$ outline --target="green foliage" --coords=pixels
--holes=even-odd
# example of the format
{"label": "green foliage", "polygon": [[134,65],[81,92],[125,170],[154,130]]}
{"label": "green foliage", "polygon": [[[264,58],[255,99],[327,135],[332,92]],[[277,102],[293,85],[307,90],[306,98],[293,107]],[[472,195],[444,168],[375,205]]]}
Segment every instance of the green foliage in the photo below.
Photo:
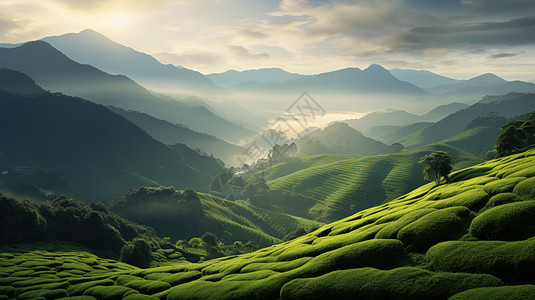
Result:
{"label": "green foliage", "polygon": [[422,157],[419,163],[424,165],[424,170],[423,172],[426,180],[434,180],[439,185],[443,177],[449,184],[450,180],[449,175],[452,169],[452,158],[446,152],[442,151],[438,151]]}
{"label": "green foliage", "polygon": [[488,112],[490,113],[486,116],[480,116],[474,119],[468,123],[464,129],[466,131],[467,131],[474,128],[482,127],[499,128],[504,125],[507,121],[507,119],[498,115],[497,113],[493,112]]}
{"label": "green foliage", "polygon": [[124,285],[127,287],[129,287],[138,291],[144,294],[152,295],[153,294],[164,291],[172,287],[169,283],[163,281],[153,280],[147,280],[141,279],[139,280],[134,280],[129,282]]}
{"label": "green foliage", "polygon": [[495,147],[499,156],[504,156],[523,151],[535,144],[535,113],[532,113],[525,122],[515,120],[502,126],[504,130],[496,140],[496,145]]}
{"label": "green foliage", "polygon": [[393,143],[390,147],[392,152],[396,153],[403,152],[401,151],[405,150],[405,146],[404,146],[400,143]]}
{"label": "green foliage", "polygon": [[84,295],[92,296],[98,299],[122,299],[130,294],[137,292],[127,287],[121,286],[95,286],[90,288],[84,292]]}
{"label": "green foliage", "polygon": [[517,194],[511,193],[500,193],[502,194],[497,194],[489,199],[489,200],[486,206],[487,207],[489,208],[499,206],[503,204],[511,203],[517,201],[518,201],[519,196]]}
{"label": "green foliage", "polygon": [[454,273],[435,273],[422,269],[410,267],[404,267],[391,270],[379,270],[372,268],[365,268],[337,271],[313,278],[296,279],[284,285],[281,291],[281,299],[326,299],[335,296],[338,299],[445,299],[461,291],[480,286],[498,286],[502,284],[501,280],[489,275]]}
{"label": "green foliage", "polygon": [[287,213],[326,222],[330,222],[341,219],[361,210],[375,206],[392,200],[424,184],[425,181],[421,175],[421,168],[417,163],[422,156],[436,151],[447,151],[454,159],[453,167],[457,169],[470,166],[482,162],[482,159],[463,151],[445,144],[434,144],[424,147],[391,154],[371,156],[335,155],[322,155],[306,157],[284,162],[267,169],[265,176],[270,187],[269,196],[269,204],[273,207]]}
{"label": "green foliage", "polygon": [[456,238],[462,236],[464,227],[465,219],[470,215],[470,210],[464,207],[451,207],[429,213],[401,229],[396,236],[406,245],[413,245],[418,250],[424,250],[437,243],[446,240]]}
{"label": "green foliage", "polygon": [[535,178],[530,178],[525,180],[524,180],[517,184],[513,190],[513,192],[521,196],[523,196],[527,198],[534,198],[535,196]]}
{"label": "green foliage", "polygon": [[505,204],[487,210],[476,217],[472,222],[470,228],[470,234],[478,238],[488,240],[521,240],[535,235],[535,201],[524,201]]}
{"label": "green foliage", "polygon": [[459,293],[455,295],[450,298],[452,300],[491,300],[495,299],[497,300],[501,299],[520,300],[531,300],[535,299],[535,285],[519,285],[517,286],[506,286],[496,287],[478,288],[472,289]]}
{"label": "green foliage", "polygon": [[147,267],[152,259],[151,247],[149,243],[144,239],[140,238],[136,238],[129,242],[128,242],[122,247],[120,255],[120,260],[127,263],[140,267]]}
{"label": "green foliage", "polygon": [[488,194],[493,195],[509,192],[512,192],[516,185],[520,182],[526,179],[525,177],[510,177],[502,179],[493,181],[485,184],[483,188]]}
{"label": "green foliage", "polygon": [[[99,298],[128,297],[146,299],[150,296],[161,299],[323,299],[327,298],[402,299],[446,299],[453,296],[471,297],[478,293],[486,296],[521,297],[531,292],[535,267],[535,243],[534,203],[531,199],[531,175],[525,172],[535,161],[535,150],[487,162],[452,174],[452,182],[447,185],[428,184],[389,202],[357,213],[291,240],[250,253],[208,260],[197,263],[184,262],[148,269],[139,269],[123,263],[97,257],[83,249],[72,246],[66,250],[55,243],[5,246],[0,248],[0,286],[8,286],[12,289],[0,289],[0,293],[12,298],[31,291],[44,290],[50,291],[65,290],[69,296],[84,294]],[[225,250],[217,235],[207,234],[202,238],[176,244],[185,249],[191,249],[196,240],[201,248],[210,245]],[[173,251],[168,240],[155,243],[162,247],[153,252],[153,256],[165,256]],[[511,189],[510,179],[519,177],[518,172],[527,177],[513,188],[514,193],[502,191]],[[215,198],[211,199],[231,207],[240,203]],[[200,192],[199,197],[202,206],[207,196]],[[236,242],[231,247],[243,247],[247,245]],[[485,237],[502,241],[485,241]],[[94,205],[102,214],[106,211]],[[242,210],[244,216],[249,210]]]}
{"label": "green foliage", "polygon": [[510,284],[520,284],[531,283],[535,275],[535,253],[533,250],[535,246],[535,239],[515,242],[489,241],[451,241],[440,243],[430,248],[426,254],[426,258],[430,263],[432,268],[437,271],[481,273],[491,274]]}

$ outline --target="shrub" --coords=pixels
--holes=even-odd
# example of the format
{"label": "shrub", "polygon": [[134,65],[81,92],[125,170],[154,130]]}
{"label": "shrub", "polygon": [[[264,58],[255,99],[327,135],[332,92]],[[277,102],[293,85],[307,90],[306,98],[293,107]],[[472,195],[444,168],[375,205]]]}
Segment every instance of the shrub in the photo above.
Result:
{"label": "shrub", "polygon": [[470,228],[470,234],[475,237],[487,240],[521,240],[535,235],[535,201],[524,201],[505,204],[492,208],[482,213],[473,219]]}
{"label": "shrub", "polygon": [[530,300],[535,300],[535,285],[519,285],[517,286],[487,287],[483,288],[477,288],[468,290],[457,294],[451,297],[450,300],[478,300],[501,299],[507,299]]}
{"label": "shrub", "polygon": [[126,243],[121,250],[120,259],[121,261],[140,267],[147,267],[152,259],[152,254],[150,245],[145,239],[139,238],[135,238],[130,242]]}
{"label": "shrub", "polygon": [[469,216],[470,212],[466,207],[450,207],[430,213],[424,216],[410,224],[402,228],[398,233],[398,239],[402,241],[403,243],[414,246],[416,250],[424,250],[437,243],[451,238],[455,238],[462,234],[463,226],[463,220]]}
{"label": "shrub", "polygon": [[488,208],[490,208],[498,206],[505,204],[514,202],[519,200],[519,196],[517,194],[511,193],[502,193],[494,196],[490,198],[486,206]]}
{"label": "shrub", "polygon": [[514,189],[513,192],[519,195],[531,198],[535,198],[535,177],[533,177],[525,180],[517,184]]}
{"label": "shrub", "polygon": [[451,241],[438,244],[430,248],[427,252],[426,257],[433,269],[438,271],[457,272],[484,273],[490,274],[500,278],[507,283],[531,283],[535,275],[535,253],[533,250],[535,247],[535,240],[531,239],[526,241],[513,242],[491,241]]}
{"label": "shrub", "polygon": [[509,178],[510,177],[506,178],[487,183],[483,187],[484,190],[491,195],[495,195],[501,193],[509,192],[513,191],[513,190],[518,183],[526,179],[525,177],[513,177]]}
{"label": "shrub", "polygon": [[385,271],[372,268],[364,268],[336,271],[314,278],[294,279],[282,287],[280,299],[331,299],[334,295],[338,299],[445,299],[459,292],[476,287],[498,286],[502,284],[501,280],[489,275],[481,274],[475,274],[435,273],[415,267],[405,267]]}

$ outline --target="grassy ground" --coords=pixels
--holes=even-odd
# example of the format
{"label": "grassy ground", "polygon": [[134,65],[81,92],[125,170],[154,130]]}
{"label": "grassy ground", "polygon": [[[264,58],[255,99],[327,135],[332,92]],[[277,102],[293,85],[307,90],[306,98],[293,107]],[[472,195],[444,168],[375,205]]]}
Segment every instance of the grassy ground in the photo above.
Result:
{"label": "grassy ground", "polygon": [[185,263],[149,269],[139,269],[109,260],[103,260],[81,249],[64,250],[33,245],[1,247],[0,298],[54,298],[83,295],[88,299],[247,299],[323,299],[327,298],[348,299],[449,299],[534,299],[535,284],[535,200],[535,150],[468,167],[451,175],[452,183],[437,186],[433,183],[426,184],[390,202],[357,213],[294,240],[242,255],[207,261],[199,264]]}

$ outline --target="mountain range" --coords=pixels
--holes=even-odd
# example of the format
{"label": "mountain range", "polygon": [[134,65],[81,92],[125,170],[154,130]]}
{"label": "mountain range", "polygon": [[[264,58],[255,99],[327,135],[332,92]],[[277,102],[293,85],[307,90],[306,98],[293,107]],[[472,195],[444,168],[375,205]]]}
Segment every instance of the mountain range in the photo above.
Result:
{"label": "mountain range", "polygon": [[384,111],[376,111],[367,114],[358,119],[348,120],[344,121],[354,128],[361,131],[367,131],[378,126],[401,126],[421,122],[437,121],[446,116],[457,111],[468,107],[468,104],[454,102],[449,104],[437,106],[425,114],[419,115],[413,114],[403,110],[392,109]]}
{"label": "mountain range", "polygon": [[396,69],[390,69],[389,71],[397,78],[404,81],[414,84],[414,85],[424,89],[428,89],[448,84],[453,84],[459,82],[459,80],[453,79],[425,70]]}
{"label": "mountain range", "polygon": [[204,107],[192,107],[178,101],[169,98],[163,99],[156,96],[129,78],[123,75],[111,75],[89,65],[82,65],[70,59],[45,41],[35,41],[13,48],[0,48],[0,67],[19,71],[29,76],[45,89],[85,98],[96,103],[116,106],[126,109],[141,111],[166,120],[188,126],[194,130],[218,136],[229,140],[238,141],[253,134],[253,132],[230,122],[214,114]]}
{"label": "mountain range", "polygon": [[349,68],[323,73],[317,75],[305,76],[299,79],[289,80],[281,82],[274,82],[260,83],[256,82],[244,83],[234,86],[234,91],[268,91],[277,93],[284,92],[291,92],[296,93],[304,91],[308,91],[311,93],[324,93],[328,92],[337,94],[350,93],[377,94],[421,95],[427,95],[427,92],[407,82],[401,81],[393,76],[390,72],[379,65],[374,64],[363,70],[356,68]]}
{"label": "mountain range", "polygon": [[448,97],[469,98],[468,100],[478,99],[487,95],[503,95],[512,92],[517,92],[521,93],[528,92],[535,92],[535,84],[521,81],[507,81],[502,78],[491,73],[486,73],[467,80],[460,81],[456,83],[441,85],[429,89],[430,92],[439,95]]}
{"label": "mountain range", "polygon": [[214,73],[206,75],[206,76],[219,85],[226,88],[231,88],[238,85],[246,83],[251,83],[268,84],[272,83],[298,79],[304,77],[304,75],[288,72],[280,68],[266,68],[262,69],[239,71],[231,70],[221,73]]}
{"label": "mountain range", "polygon": [[[54,172],[65,178],[70,193],[78,193],[85,199],[92,201],[111,199],[120,195],[130,188],[142,185],[172,185],[178,187],[195,187],[201,190],[206,190],[211,179],[221,171],[219,164],[213,157],[203,156],[184,146],[169,147],[157,141],[144,131],[126,119],[104,107],[86,100],[55,93],[43,93],[39,95],[25,96],[14,94],[14,88],[7,91],[0,91],[0,140],[0,151],[5,157],[5,165],[15,176],[43,169]],[[20,78],[17,85],[38,88],[30,78],[15,71],[2,71],[12,73],[11,78]]]}
{"label": "mountain range", "polygon": [[440,141],[451,137],[464,131],[465,128],[470,122],[478,117],[483,117],[496,112],[500,117],[510,118],[522,115],[528,112],[535,111],[535,94],[512,93],[501,96],[488,97],[473,105],[467,108],[451,114],[437,122],[422,128],[398,141],[407,147],[416,147]]}
{"label": "mountain range", "polygon": [[225,94],[226,92],[200,73],[186,68],[180,68],[170,65],[164,65],[153,57],[147,54],[122,45],[91,29],[87,29],[77,33],[71,33],[43,38],[42,40],[47,42],[73,60],[82,64],[88,64],[110,74],[120,74],[128,76],[145,86],[163,89],[172,89],[188,94]]}

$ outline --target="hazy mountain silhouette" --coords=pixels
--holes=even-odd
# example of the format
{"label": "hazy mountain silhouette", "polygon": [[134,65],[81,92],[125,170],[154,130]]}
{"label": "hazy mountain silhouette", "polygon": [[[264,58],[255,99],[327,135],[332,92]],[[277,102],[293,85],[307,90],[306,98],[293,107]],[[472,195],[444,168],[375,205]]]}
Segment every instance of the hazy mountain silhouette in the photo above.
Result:
{"label": "hazy mountain silhouette", "polygon": [[479,98],[488,95],[503,95],[512,92],[530,92],[535,91],[535,84],[521,81],[507,81],[502,78],[491,73],[486,73],[467,80],[461,81],[457,83],[438,86],[430,89],[429,91],[436,94],[453,97],[464,97]]}
{"label": "hazy mountain silhouette", "polygon": [[40,95],[46,92],[40,87],[29,77],[25,74],[13,70],[5,69],[0,69],[0,90],[6,91],[17,94],[24,95]]}
{"label": "hazy mountain silhouette", "polygon": [[186,68],[179,68],[172,65],[165,65],[146,53],[140,52],[115,42],[103,35],[90,29],[86,29],[78,33],[70,33],[62,35],[43,38],[42,40],[47,42],[73,60],[83,64],[88,64],[109,73],[126,75],[143,84],[165,88],[171,88],[188,92],[207,94],[218,93],[226,93],[224,90],[216,85],[209,79],[200,73]]}
{"label": "hazy mountain silhouette", "polygon": [[410,83],[402,81],[393,76],[391,73],[380,65],[373,64],[363,70],[356,68],[348,68],[316,75],[303,77],[303,78],[276,83],[270,83],[255,87],[250,90],[265,90],[275,92],[293,92],[297,93],[305,90],[311,92],[323,93],[326,92],[339,94],[344,93],[386,94],[409,95],[426,95],[426,92]]}
{"label": "hazy mountain silhouette", "polygon": [[402,110],[394,110],[394,109],[383,111],[377,111],[369,113],[358,119],[352,120],[346,120],[344,121],[354,128],[361,131],[369,131],[378,126],[404,126],[415,123],[422,122],[437,121],[444,117],[461,109],[468,107],[470,105],[454,102],[449,104],[437,106],[426,114],[420,115],[413,114]]}
{"label": "hazy mountain silhouette", "polygon": [[432,122],[419,122],[408,125],[404,126],[393,126],[396,128],[390,128],[389,130],[385,130],[380,133],[378,129],[382,127],[388,127],[386,126],[377,126],[372,128],[366,132],[366,135],[372,138],[382,142],[386,144],[390,145],[407,136],[419,130],[424,127],[428,126],[432,124]]}
{"label": "hazy mountain silhouette", "polygon": [[[389,147],[385,144],[365,136],[360,132],[351,127],[347,124],[342,122],[335,122],[322,129],[316,130],[304,136],[301,140],[302,142],[307,140],[318,141],[326,146],[330,146],[332,148],[340,148],[339,154],[356,154],[367,155],[382,154],[390,152]],[[300,143],[304,146],[307,143]]]}
{"label": "hazy mountain silhouette", "polygon": [[245,149],[239,146],[227,142],[218,138],[203,133],[199,133],[185,127],[171,123],[167,121],[158,119],[147,114],[134,111],[129,111],[116,107],[110,106],[109,109],[126,118],[144,130],[156,139],[166,144],[171,144],[182,143],[192,148],[198,148],[205,152],[223,160],[227,164],[231,164],[235,156],[243,153]]}
{"label": "hazy mountain silhouette", "polygon": [[418,87],[425,89],[428,89],[443,85],[450,84],[458,83],[460,81],[455,79],[450,78],[425,70],[396,69],[390,69],[389,71],[397,78],[403,81],[411,83]]}
{"label": "hazy mountain silhouette", "polygon": [[104,107],[83,99],[57,94],[44,93],[38,96],[22,96],[0,91],[0,152],[4,153],[8,166],[23,166],[31,170],[46,168],[64,176],[72,192],[80,193],[88,200],[110,200],[131,188],[144,184],[155,184],[172,185],[178,188],[192,187],[205,189],[213,176],[220,172],[218,162],[213,158],[190,155],[195,152],[185,146],[172,148],[157,141],[141,129],[126,119]]}
{"label": "hazy mountain silhouette", "polygon": [[259,84],[272,83],[298,79],[304,77],[304,75],[288,72],[280,68],[266,68],[262,69],[258,69],[241,71],[231,70],[221,73],[214,73],[205,75],[217,84],[223,87],[230,87],[249,82],[255,82]]}
{"label": "hazy mountain silhouette", "polygon": [[365,115],[358,119],[352,120],[345,120],[344,122],[348,123],[351,127],[355,128],[360,131],[365,131],[371,128],[376,126],[391,125],[395,125],[399,126],[418,122],[421,116],[414,114],[401,110],[387,110],[385,111],[378,111],[369,113]]}
{"label": "hazy mountain silhouette", "polygon": [[438,106],[427,113],[421,116],[423,122],[424,121],[437,121],[444,117],[449,115],[450,114],[466,108],[470,106],[470,105],[463,103],[454,102],[447,104]]}
{"label": "hazy mountain silhouette", "polygon": [[251,131],[230,122],[214,114],[203,107],[191,107],[178,101],[158,98],[126,76],[120,75],[113,75],[103,72],[92,66],[80,64],[70,59],[46,42],[40,41],[34,41],[15,48],[0,48],[0,67],[12,69],[25,73],[35,80],[40,86],[55,92],[63,92],[67,94],[84,98],[100,104],[110,105],[145,112],[159,118],[186,125],[197,131],[208,133],[219,137],[236,141],[252,135]]}
{"label": "hazy mountain silhouette", "polygon": [[502,96],[486,97],[481,101],[467,108],[452,114],[429,126],[422,128],[410,135],[400,140],[401,143],[408,147],[416,147],[429,144],[447,139],[464,131],[465,127],[473,120],[478,117],[482,117],[486,116],[490,113],[496,113],[500,116],[509,118],[521,115],[527,112],[535,111],[535,94],[512,93]]}

